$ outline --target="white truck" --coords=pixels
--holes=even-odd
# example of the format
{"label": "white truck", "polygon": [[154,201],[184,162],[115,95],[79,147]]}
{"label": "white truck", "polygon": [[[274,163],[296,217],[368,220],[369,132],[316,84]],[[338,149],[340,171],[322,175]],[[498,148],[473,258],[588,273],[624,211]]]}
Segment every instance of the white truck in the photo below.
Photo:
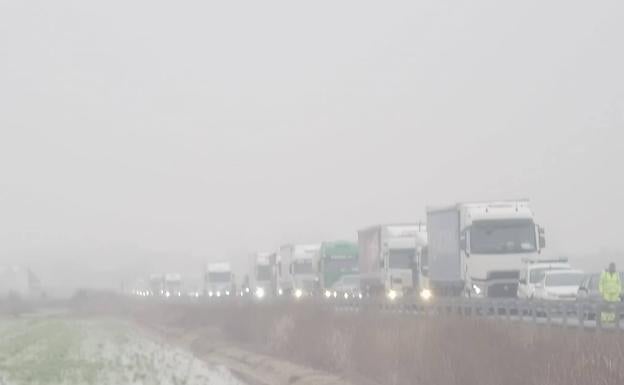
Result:
{"label": "white truck", "polygon": [[534,222],[534,216],[528,200],[512,200],[471,203],[459,203],[451,206],[427,209],[428,241],[428,267],[427,271],[430,288],[435,295],[445,296],[494,297],[515,297],[517,293],[519,274],[524,258],[536,258],[545,246],[544,230]]}
{"label": "white truck", "polygon": [[148,295],[155,296],[165,296],[165,275],[161,274],[154,273],[149,276],[148,283]]}
{"label": "white truck", "polygon": [[415,223],[413,224],[396,224],[372,226],[358,231],[359,265],[360,283],[361,291],[364,295],[375,296],[386,295],[391,300],[408,293],[414,289],[414,271],[421,252],[427,247],[427,229],[424,223]]}
{"label": "white truck", "polygon": [[226,297],[231,295],[235,295],[235,289],[236,287],[234,277],[230,263],[226,262],[217,262],[213,263],[208,263],[206,267],[206,271],[204,283],[205,285],[205,294],[209,297]]}
{"label": "white truck", "polygon": [[182,294],[182,278],[181,274],[175,273],[169,273],[164,275],[164,293],[165,297],[180,297]]}
{"label": "white truck", "polygon": [[320,244],[293,244],[289,245],[284,245],[279,248],[279,254],[278,258],[280,263],[279,269],[279,284],[278,293],[291,294],[298,298],[305,296],[316,295],[320,291],[318,269],[318,257],[320,248]]}
{"label": "white truck", "polygon": [[276,294],[277,281],[276,260],[277,253],[263,252],[259,252],[251,255],[249,279],[249,289],[252,295],[259,299],[262,299],[268,296],[272,296]]}

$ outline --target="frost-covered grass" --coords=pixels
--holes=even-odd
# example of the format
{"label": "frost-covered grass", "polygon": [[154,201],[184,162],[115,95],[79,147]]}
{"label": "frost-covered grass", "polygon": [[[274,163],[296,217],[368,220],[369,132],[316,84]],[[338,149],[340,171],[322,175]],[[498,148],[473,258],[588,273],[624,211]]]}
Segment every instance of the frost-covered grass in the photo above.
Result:
{"label": "frost-covered grass", "polygon": [[78,384],[115,385],[133,384],[140,385],[192,385],[196,384],[229,385],[240,384],[226,369],[209,367],[196,359],[190,353],[155,340],[129,324],[114,320],[88,320],[41,318],[26,319],[0,319],[0,385],[20,385],[24,384],[67,385]]}

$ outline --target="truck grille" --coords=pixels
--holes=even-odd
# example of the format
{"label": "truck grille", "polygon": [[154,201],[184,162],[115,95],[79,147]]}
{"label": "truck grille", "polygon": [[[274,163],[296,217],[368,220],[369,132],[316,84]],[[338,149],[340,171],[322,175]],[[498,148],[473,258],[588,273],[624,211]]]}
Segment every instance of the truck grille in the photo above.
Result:
{"label": "truck grille", "polygon": [[488,286],[487,295],[488,297],[511,298],[517,296],[517,283],[496,283]]}

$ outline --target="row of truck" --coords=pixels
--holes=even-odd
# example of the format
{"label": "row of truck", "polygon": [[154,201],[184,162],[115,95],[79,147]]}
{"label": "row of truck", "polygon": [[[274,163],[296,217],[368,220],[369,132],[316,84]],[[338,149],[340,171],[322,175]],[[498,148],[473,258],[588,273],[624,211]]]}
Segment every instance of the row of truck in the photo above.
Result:
{"label": "row of truck", "polygon": [[[296,297],[308,295],[336,295],[334,285],[345,286],[340,279],[344,276],[352,277],[351,282],[358,281],[356,289],[352,288],[353,294],[360,296],[386,296],[391,299],[409,295],[419,295],[426,300],[432,296],[501,297],[516,297],[518,288],[519,274],[527,260],[537,260],[545,246],[544,230],[536,223],[528,200],[456,203],[450,206],[427,208],[427,223],[401,223],[370,226],[357,231],[357,242],[343,241],[324,242],[318,245],[284,245],[274,252],[258,253],[252,257],[247,290],[259,296],[292,294]],[[346,296],[352,294],[344,289]]]}
{"label": "row of truck", "polygon": [[[391,299],[407,296],[419,296],[424,299],[437,296],[496,297],[516,297],[521,270],[527,261],[538,261],[545,246],[544,230],[536,222],[528,200],[455,203],[444,207],[429,207],[426,211],[426,222],[384,224],[367,227],[357,231],[357,241],[341,240],[327,241],[316,244],[285,244],[272,251],[258,252],[250,256],[247,272],[238,286],[230,264],[226,262],[208,264],[205,269],[203,287],[191,295],[214,297],[237,295],[255,296],[259,299],[280,296],[293,296],[297,298],[307,296],[385,296]],[[179,290],[179,277],[175,275],[162,278],[150,291],[167,295],[183,295]]]}

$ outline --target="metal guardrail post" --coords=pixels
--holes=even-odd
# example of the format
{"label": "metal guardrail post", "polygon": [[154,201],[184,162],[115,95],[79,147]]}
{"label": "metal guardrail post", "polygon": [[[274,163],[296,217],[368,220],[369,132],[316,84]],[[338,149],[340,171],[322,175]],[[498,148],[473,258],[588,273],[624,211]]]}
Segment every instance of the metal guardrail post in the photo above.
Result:
{"label": "metal guardrail post", "polygon": [[552,308],[549,303],[546,303],[544,307],[547,319],[547,323],[549,326],[552,325],[552,316],[551,314]]}

